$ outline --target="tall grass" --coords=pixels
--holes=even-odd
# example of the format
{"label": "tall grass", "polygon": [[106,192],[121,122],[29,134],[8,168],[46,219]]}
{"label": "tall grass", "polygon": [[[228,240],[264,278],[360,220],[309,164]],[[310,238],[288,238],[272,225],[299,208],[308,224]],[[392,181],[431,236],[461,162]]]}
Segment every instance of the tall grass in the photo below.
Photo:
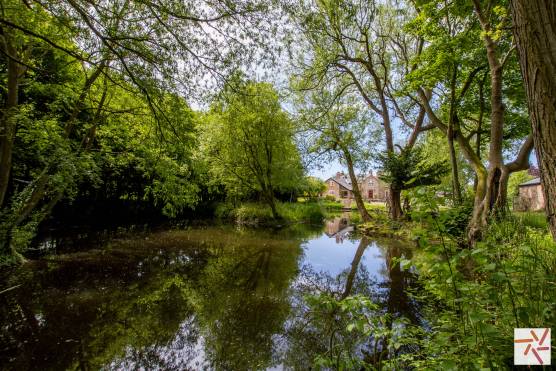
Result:
{"label": "tall grass", "polygon": [[[345,205],[341,202],[324,199],[319,201],[322,206],[328,210],[343,210]],[[373,210],[381,211],[385,211],[386,207],[385,203],[381,202],[365,202],[365,208],[370,211]],[[356,201],[352,201],[350,205],[350,210],[357,210],[357,206],[355,202]]]}
{"label": "tall grass", "polygon": [[542,230],[547,230],[548,226],[545,212],[513,212],[518,221],[523,224],[523,225]]}
{"label": "tall grass", "polygon": [[276,220],[273,216],[270,207],[265,204],[254,202],[246,202],[236,206],[225,203],[219,205],[214,213],[217,218],[231,220],[238,224],[251,225],[273,225],[285,222],[301,222],[318,223],[322,222],[325,216],[324,211],[320,204],[313,202],[289,203],[277,202],[276,206],[280,219]]}

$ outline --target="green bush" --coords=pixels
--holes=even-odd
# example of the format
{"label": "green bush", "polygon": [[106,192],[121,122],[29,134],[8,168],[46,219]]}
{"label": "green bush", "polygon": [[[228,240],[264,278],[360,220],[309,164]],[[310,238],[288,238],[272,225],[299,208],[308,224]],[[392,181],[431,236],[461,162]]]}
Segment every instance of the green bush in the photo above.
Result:
{"label": "green bush", "polygon": [[[556,327],[556,284],[556,245],[547,232],[529,227],[516,218],[510,216],[503,220],[493,221],[485,232],[485,239],[472,248],[462,249],[446,240],[433,244],[420,239],[422,251],[414,261],[424,288],[426,301],[433,304],[427,306],[426,312],[431,320],[431,327],[436,329],[429,333],[419,360],[415,359],[414,367],[445,368],[454,363],[464,369],[488,368],[493,369],[506,368],[512,364],[513,350],[513,329],[517,327]],[[446,235],[449,226],[443,223],[441,218],[437,217],[440,235]]]}
{"label": "green bush", "polygon": [[253,225],[261,225],[268,224],[274,221],[271,210],[269,206],[256,203],[244,203],[237,208],[232,211],[231,215],[238,224]]}
{"label": "green bush", "polygon": [[231,217],[234,210],[234,205],[231,203],[226,202],[224,203],[219,203],[216,208],[214,212],[215,217],[219,219],[227,219]]}

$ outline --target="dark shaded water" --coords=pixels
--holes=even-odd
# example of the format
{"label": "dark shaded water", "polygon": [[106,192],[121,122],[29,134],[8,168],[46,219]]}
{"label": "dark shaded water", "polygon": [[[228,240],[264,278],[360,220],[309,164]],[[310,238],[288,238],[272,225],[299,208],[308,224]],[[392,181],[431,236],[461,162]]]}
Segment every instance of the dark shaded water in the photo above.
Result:
{"label": "dark shaded water", "polygon": [[213,227],[158,232],[133,238],[112,239],[99,245],[97,249],[40,259],[0,277],[0,291],[16,286],[13,290],[0,294],[0,368],[17,370],[168,369],[172,370],[205,369],[239,370],[266,369],[307,369],[318,352],[325,347],[323,334],[309,322],[305,295],[325,292],[340,298],[357,292],[370,296],[388,312],[416,320],[417,308],[405,292],[413,277],[400,269],[394,258],[409,255],[409,248],[394,240],[374,240],[358,237],[352,230],[344,215],[319,227],[299,225],[279,231],[239,230],[229,227]]}

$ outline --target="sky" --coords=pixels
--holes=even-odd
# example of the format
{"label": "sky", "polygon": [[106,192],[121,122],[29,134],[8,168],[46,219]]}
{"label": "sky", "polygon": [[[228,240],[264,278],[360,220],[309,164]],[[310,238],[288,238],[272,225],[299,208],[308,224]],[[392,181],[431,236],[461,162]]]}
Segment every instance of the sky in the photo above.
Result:
{"label": "sky", "polygon": [[336,160],[326,164],[323,164],[322,168],[318,169],[312,169],[309,171],[309,175],[315,177],[325,180],[334,175],[338,172],[347,170]]}

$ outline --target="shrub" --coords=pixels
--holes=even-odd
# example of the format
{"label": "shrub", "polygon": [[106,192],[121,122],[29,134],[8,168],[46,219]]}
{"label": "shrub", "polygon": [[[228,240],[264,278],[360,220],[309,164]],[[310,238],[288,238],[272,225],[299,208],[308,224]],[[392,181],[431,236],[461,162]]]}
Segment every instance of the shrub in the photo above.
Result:
{"label": "shrub", "polygon": [[232,214],[234,210],[234,205],[231,203],[226,202],[228,203],[219,203],[216,208],[214,212],[215,217],[219,219],[227,219],[232,217]]}
{"label": "shrub", "polygon": [[[517,327],[556,327],[555,309],[556,286],[551,283],[556,281],[556,247],[546,229],[542,231],[527,226],[518,219],[510,216],[502,220],[492,221],[485,233],[485,238],[472,249],[461,249],[446,240],[439,244],[428,243],[426,239],[420,240],[421,252],[415,261],[428,301],[432,303],[427,310],[433,330],[428,335],[418,363],[414,367],[443,368],[454,363],[464,369],[490,368],[494,369],[505,368],[512,364],[512,348],[513,329]],[[439,227],[436,233],[446,235],[450,227],[440,216],[436,216]]]}
{"label": "shrub", "polygon": [[240,224],[249,225],[262,225],[270,223],[274,221],[271,210],[269,206],[258,203],[244,203],[232,211],[231,215],[234,219],[236,223]]}

